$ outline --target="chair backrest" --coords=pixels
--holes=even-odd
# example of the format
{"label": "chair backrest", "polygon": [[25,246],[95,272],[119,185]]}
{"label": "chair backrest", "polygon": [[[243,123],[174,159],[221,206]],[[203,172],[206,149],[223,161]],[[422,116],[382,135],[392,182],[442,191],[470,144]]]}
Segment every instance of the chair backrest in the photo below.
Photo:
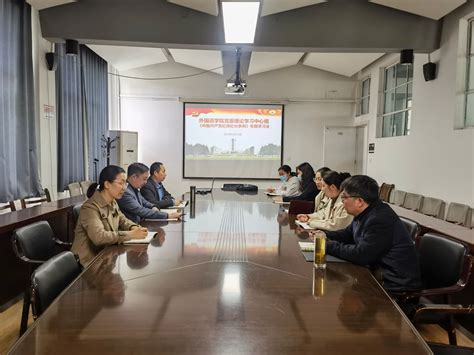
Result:
{"label": "chair backrest", "polygon": [[403,204],[407,193],[405,191],[399,190],[394,190],[391,195],[390,199],[390,203],[392,203],[399,206],[402,206]]}
{"label": "chair backrest", "polygon": [[68,188],[70,196],[71,197],[82,195],[83,193],[81,186],[78,182],[74,182],[69,184],[68,183]]}
{"label": "chair backrest", "polygon": [[420,211],[422,213],[426,215],[435,217],[440,219],[444,219],[445,209],[445,203],[443,200],[435,198],[428,197],[424,197]]}
{"label": "chair backrest", "polygon": [[402,206],[405,208],[416,211],[420,210],[423,199],[423,196],[418,194],[411,193],[407,193],[406,195]]}
{"label": "chair backrest", "polygon": [[78,220],[81,208],[82,208],[83,203],[80,203],[73,206],[73,215],[75,223],[76,224]]}
{"label": "chair backrest", "polygon": [[314,202],[310,201],[306,201],[294,200],[290,202],[288,213],[291,214],[310,214],[314,212]]}
{"label": "chair backrest", "polygon": [[93,182],[91,181],[81,181],[80,183],[81,189],[82,187],[83,194],[87,194],[87,191],[90,186]]}
{"label": "chair backrest", "polygon": [[439,288],[452,286],[456,284],[462,275],[466,257],[468,257],[468,247],[461,242],[452,240],[442,235],[434,233],[427,233],[421,236],[418,245],[418,249],[420,260],[421,277],[426,289]]}
{"label": "chair backrest", "polygon": [[20,200],[22,208],[27,208],[28,205],[37,204],[39,204],[43,202],[51,202],[51,198],[49,190],[46,187],[44,190],[45,195],[42,197],[23,198]]}
{"label": "chair backrest", "polygon": [[458,203],[451,202],[448,207],[447,215],[445,220],[449,222],[462,225],[469,228],[471,227],[472,212],[470,206]]}
{"label": "chair backrest", "polygon": [[395,186],[394,184],[390,184],[382,183],[382,184],[379,191],[379,197],[382,201],[389,202],[389,200],[391,193]]}
{"label": "chair backrest", "polygon": [[56,252],[54,237],[54,234],[48,222],[46,221],[41,221],[22,227],[14,231],[12,238],[13,245],[13,249],[18,258],[24,261],[28,262],[28,260],[39,261],[45,261],[52,257]]}
{"label": "chair backrest", "polygon": [[81,267],[73,252],[65,251],[53,257],[37,268],[33,273],[31,279],[31,298],[33,309],[33,314],[35,319],[44,312],[44,311],[53,301],[81,272]]}
{"label": "chair backrest", "polygon": [[407,218],[399,216],[401,217],[399,217],[409,234],[412,240],[415,241],[419,235],[421,231],[421,227],[420,226],[417,222]]}
{"label": "chair backrest", "polygon": [[0,211],[1,211],[5,210],[10,209],[10,212],[15,211],[16,211],[16,209],[15,205],[13,201],[8,201],[10,202],[0,204]]}

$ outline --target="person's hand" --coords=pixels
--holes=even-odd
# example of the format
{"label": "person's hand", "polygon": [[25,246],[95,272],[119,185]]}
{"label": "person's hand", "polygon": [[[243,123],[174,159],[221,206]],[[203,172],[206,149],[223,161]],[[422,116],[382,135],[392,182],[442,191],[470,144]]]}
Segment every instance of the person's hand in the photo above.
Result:
{"label": "person's hand", "polygon": [[142,239],[146,237],[148,233],[148,232],[147,228],[141,227],[132,227],[131,232],[130,230],[130,235],[132,239]]}
{"label": "person's hand", "polygon": [[183,201],[184,200],[177,198],[179,199],[175,199],[175,204],[174,202],[175,206],[176,206],[180,205]]}
{"label": "person's hand", "polygon": [[267,192],[272,193],[275,191],[275,188],[269,188],[268,187]]}
{"label": "person's hand", "polygon": [[300,222],[306,222],[310,219],[309,218],[307,214],[299,214],[298,213],[297,218]]}
{"label": "person's hand", "polygon": [[169,213],[168,216],[169,219],[180,219],[182,215],[182,212],[175,212],[173,213]]}
{"label": "person's hand", "polygon": [[155,211],[159,212],[161,210],[159,208],[155,206],[155,207],[152,208],[153,211]]}
{"label": "person's hand", "polygon": [[324,231],[320,230],[313,230],[309,232],[310,238],[310,239],[314,241],[314,238],[319,237],[326,237],[326,233]]}

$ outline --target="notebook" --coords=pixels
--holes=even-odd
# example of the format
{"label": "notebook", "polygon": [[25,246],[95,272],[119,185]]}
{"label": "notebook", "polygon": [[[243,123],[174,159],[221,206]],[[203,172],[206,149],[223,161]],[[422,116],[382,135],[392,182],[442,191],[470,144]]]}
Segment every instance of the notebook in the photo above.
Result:
{"label": "notebook", "polygon": [[146,244],[150,243],[153,238],[156,234],[156,232],[148,232],[147,236],[145,238],[141,239],[134,239],[128,240],[123,242],[123,244]]}
{"label": "notebook", "polygon": [[[314,243],[312,242],[299,242],[299,245],[303,255],[306,261],[314,261]],[[346,261],[336,257],[330,255],[326,255],[326,262],[346,262]]]}
{"label": "notebook", "polygon": [[269,196],[281,196],[281,194],[274,192],[267,192],[265,193]]}
{"label": "notebook", "polygon": [[188,203],[188,201],[183,201],[178,205],[176,205],[172,207],[180,209],[185,208],[185,207]]}
{"label": "notebook", "polygon": [[212,191],[214,184],[214,180],[215,180],[213,177],[211,187],[209,188],[196,188],[196,193],[199,194],[203,194],[212,193]]}
{"label": "notebook", "polygon": [[295,224],[301,227],[306,230],[314,230],[314,228],[310,227],[307,223],[296,220],[295,219]]}

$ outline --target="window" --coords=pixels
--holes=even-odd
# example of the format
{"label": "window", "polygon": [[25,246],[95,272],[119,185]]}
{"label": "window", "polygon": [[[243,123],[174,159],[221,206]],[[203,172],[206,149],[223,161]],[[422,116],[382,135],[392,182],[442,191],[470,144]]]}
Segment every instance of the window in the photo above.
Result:
{"label": "window", "polygon": [[364,115],[369,113],[369,109],[370,89],[370,78],[366,78],[368,79],[363,80],[361,84],[361,93],[360,98],[358,102],[357,115]]}
{"label": "window", "polygon": [[468,39],[467,62],[466,84],[465,123],[465,127],[474,127],[474,17],[468,21]]}
{"label": "window", "polygon": [[404,65],[400,64],[396,64],[389,67],[385,68],[384,73],[383,99],[382,130],[382,137],[387,137],[409,135],[410,131],[412,98],[413,74],[413,64]]}

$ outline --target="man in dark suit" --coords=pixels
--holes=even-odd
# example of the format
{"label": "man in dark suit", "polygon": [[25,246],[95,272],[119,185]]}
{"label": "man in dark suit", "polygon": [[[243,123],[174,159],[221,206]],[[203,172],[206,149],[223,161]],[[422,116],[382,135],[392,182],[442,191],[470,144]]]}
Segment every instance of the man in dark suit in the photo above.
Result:
{"label": "man in dark suit", "polygon": [[159,162],[156,162],[151,165],[150,170],[150,176],[146,184],[141,188],[141,192],[144,198],[149,202],[155,206],[159,208],[166,208],[174,206],[180,204],[182,200],[173,198],[169,192],[165,188],[162,183],[166,177],[166,170],[163,164]]}
{"label": "man in dark suit", "polygon": [[180,213],[168,213],[160,211],[158,208],[143,198],[140,189],[147,181],[149,174],[149,170],[147,166],[141,163],[133,163],[128,167],[127,178],[128,186],[122,197],[117,201],[121,210],[127,218],[137,223],[144,219],[167,219],[180,218],[182,214]]}
{"label": "man in dark suit", "polygon": [[389,206],[381,201],[378,196],[378,185],[374,179],[364,175],[356,175],[345,180],[341,186],[344,206],[348,213],[354,216],[353,222],[346,228],[338,231],[326,232],[328,240],[326,246],[327,253],[334,256],[350,261],[356,264],[368,266],[387,291],[397,292],[417,290],[422,288],[418,258],[415,246],[406,229],[397,215]]}

